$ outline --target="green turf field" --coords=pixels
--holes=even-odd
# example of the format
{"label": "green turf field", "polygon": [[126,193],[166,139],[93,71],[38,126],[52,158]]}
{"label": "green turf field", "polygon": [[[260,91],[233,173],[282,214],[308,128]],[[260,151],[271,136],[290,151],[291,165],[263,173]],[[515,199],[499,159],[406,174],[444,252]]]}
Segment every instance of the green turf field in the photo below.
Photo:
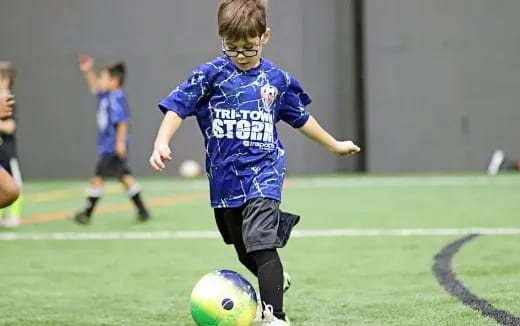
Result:
{"label": "green turf field", "polygon": [[[292,274],[293,286],[286,297],[286,310],[294,325],[498,325],[495,321],[485,317],[450,296],[438,283],[432,272],[433,256],[450,242],[462,237],[466,228],[520,228],[520,175],[505,175],[492,178],[481,175],[407,176],[290,178],[284,194],[283,209],[303,215],[297,231],[352,230],[362,235],[337,236],[323,235],[311,237],[305,232],[293,237],[286,248],[281,251],[286,270]],[[208,203],[207,186],[204,180],[195,181],[150,179],[142,181],[145,199],[152,204],[153,220],[145,225],[136,222],[133,210],[117,184],[109,183],[98,214],[89,226],[79,226],[64,218],[83,205],[85,182],[30,182],[26,184],[24,211],[26,224],[16,230],[0,229],[0,237],[13,239],[17,236],[24,239],[0,241],[0,325],[76,326],[97,325],[116,326],[193,325],[189,311],[189,297],[192,287],[203,274],[216,269],[231,269],[241,272],[255,284],[256,280],[236,261],[233,249],[214,236],[216,230]],[[520,235],[490,235],[478,237],[463,247],[453,260],[453,269],[457,276],[473,293],[515,316],[520,316]],[[436,230],[438,235],[394,235],[412,230]],[[82,240],[51,240],[62,236],[87,238]],[[92,239],[130,237],[144,239]],[[381,235],[385,230],[393,235]]]}

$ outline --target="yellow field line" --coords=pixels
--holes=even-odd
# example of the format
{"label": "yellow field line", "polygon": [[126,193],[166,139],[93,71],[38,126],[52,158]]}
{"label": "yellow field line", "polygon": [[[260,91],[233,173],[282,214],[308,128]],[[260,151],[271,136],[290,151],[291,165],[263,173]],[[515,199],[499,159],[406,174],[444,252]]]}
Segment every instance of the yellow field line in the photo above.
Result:
{"label": "yellow field line", "polygon": [[[29,202],[41,202],[67,198],[76,197],[80,193],[85,193],[85,190],[73,189],[65,189],[61,190],[57,190],[47,191],[29,195],[24,195],[24,201]],[[109,185],[104,188],[107,193],[113,193],[121,190],[123,187],[116,185]]]}
{"label": "yellow field line", "polygon": [[[172,204],[192,201],[209,197],[207,192],[200,192],[198,193],[191,193],[159,198],[154,198],[146,201],[147,205],[152,207],[157,206],[164,206]],[[34,224],[55,221],[71,218],[74,212],[65,212],[55,212],[30,216],[22,219],[22,224]],[[103,205],[99,206],[95,213],[107,213],[123,211],[127,211],[133,209],[133,205],[130,203],[118,203],[120,204]]]}

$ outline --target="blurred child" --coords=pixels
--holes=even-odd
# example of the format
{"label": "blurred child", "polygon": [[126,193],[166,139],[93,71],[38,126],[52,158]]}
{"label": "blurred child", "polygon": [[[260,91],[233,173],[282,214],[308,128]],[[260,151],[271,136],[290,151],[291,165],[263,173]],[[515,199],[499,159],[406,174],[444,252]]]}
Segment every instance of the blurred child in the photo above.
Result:
{"label": "blurred child", "polygon": [[266,0],[222,0],[218,10],[218,25],[224,55],[198,67],[185,81],[160,102],[159,107],[165,115],[157,135],[150,161],[151,166],[157,171],[163,171],[165,167],[164,161],[171,160],[170,141],[185,118],[195,116],[205,139],[206,169],[210,185],[211,205],[214,209],[217,226],[225,242],[234,245],[239,261],[258,278],[259,290],[264,309],[262,325],[291,325],[283,309],[283,268],[277,250],[286,244],[292,228],[298,221],[300,217],[280,211],[281,192],[285,173],[285,150],[277,134],[276,123],[282,120],[312,139],[334,154],[346,155],[358,152],[360,148],[350,141],[338,141],[323,129],[305,108],[312,101],[295,78],[262,57],[262,52],[269,40],[271,32],[266,26]]}
{"label": "blurred child", "polygon": [[[6,171],[12,176],[16,183],[20,191],[22,187],[22,180],[16,153],[16,138],[15,136],[17,128],[16,113],[16,108],[13,103],[12,110],[12,115],[6,118],[0,119],[0,163],[2,163]],[[15,81],[16,73],[15,69],[12,63],[4,61],[0,63],[0,96],[6,96],[10,94]],[[21,214],[21,204],[22,196],[18,196],[20,197],[7,208],[2,211],[3,220],[1,221],[0,226],[9,227],[19,227]]]}
{"label": "blurred child", "polygon": [[98,77],[94,71],[94,58],[83,55],[79,57],[79,65],[86,78],[90,91],[97,96],[98,102],[97,120],[98,132],[98,140],[97,147],[100,158],[95,171],[95,175],[91,179],[91,184],[88,194],[87,204],[83,211],[76,214],[74,218],[77,223],[84,224],[89,222],[96,205],[103,194],[103,183],[106,178],[117,178],[124,186],[129,196],[137,209],[137,218],[140,222],[149,220],[150,215],[141,198],[140,191],[140,186],[132,175],[128,167],[127,162],[128,128],[129,114],[126,96],[122,88],[125,79],[126,71],[124,64],[120,63],[101,69]]}
{"label": "blurred child", "polygon": [[[11,204],[18,198],[19,194],[19,190],[17,186],[15,181],[3,167],[3,165],[0,161],[0,208],[3,208]],[[2,119],[10,117],[12,113],[12,107],[14,104],[14,99],[12,95],[0,95],[0,119]],[[7,156],[0,153],[0,157]]]}

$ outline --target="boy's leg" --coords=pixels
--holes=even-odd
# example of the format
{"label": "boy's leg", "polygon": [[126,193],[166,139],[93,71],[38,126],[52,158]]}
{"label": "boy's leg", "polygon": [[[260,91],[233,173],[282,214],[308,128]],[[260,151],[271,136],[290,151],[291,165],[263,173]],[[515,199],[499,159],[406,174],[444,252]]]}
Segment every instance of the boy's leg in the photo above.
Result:
{"label": "boy's leg", "polygon": [[19,189],[14,180],[7,172],[4,168],[0,167],[0,208],[6,207],[14,202],[18,198],[19,194]]}
{"label": "boy's leg", "polygon": [[136,207],[138,211],[138,216],[139,220],[144,221],[149,220],[150,216],[143,202],[140,194],[141,190],[140,185],[138,184],[133,176],[129,174],[125,174],[120,179],[126,190],[130,198]]}
{"label": "boy's leg", "polygon": [[12,228],[20,226],[21,222],[21,208],[22,194],[20,194],[18,198],[9,206],[4,209],[3,210],[3,221],[1,222],[1,226]]}
{"label": "boy's leg", "polygon": [[[21,193],[17,200],[5,209],[3,213],[4,219],[1,226],[10,227],[18,227],[21,223],[20,216],[21,218],[21,208],[22,196]],[[9,159],[8,168],[6,169],[13,178],[21,192],[23,183],[19,166],[17,159],[13,157]]]}
{"label": "boy's leg", "polygon": [[[258,198],[248,201],[244,207],[242,214],[244,219],[242,227],[244,243],[248,252],[252,255],[258,270],[258,279],[260,296],[265,306],[271,306],[273,314],[277,319],[286,320],[285,314],[283,310],[283,268],[282,263],[276,249],[282,246],[279,235],[280,225],[280,217],[279,202],[275,200],[263,198]],[[271,309],[264,309],[264,316],[266,312]]]}
{"label": "boy's leg", "polygon": [[88,190],[87,201],[86,206],[83,211],[76,214],[74,218],[75,221],[80,224],[84,224],[88,223],[97,204],[102,196],[103,192],[103,178],[97,175],[91,178],[91,184]]}
{"label": "boy's leg", "polygon": [[265,250],[260,250],[251,253],[258,267],[258,277],[259,291],[263,302],[267,305],[271,305],[273,309],[273,313],[276,318],[284,320],[286,317],[283,311],[283,267],[279,256],[276,249],[269,249]]}
{"label": "boy's leg", "polygon": [[214,211],[217,225],[222,236],[227,244],[233,244],[239,260],[250,272],[256,276],[258,276],[258,270],[255,262],[252,256],[247,253],[243,240],[242,233],[242,220],[243,222],[241,208],[215,208]]}
{"label": "boy's leg", "polygon": [[[8,224],[16,226],[20,225],[22,197],[23,199],[22,193],[18,198],[9,208]],[[12,175],[21,192],[23,186],[23,182],[21,173],[17,158],[12,157],[10,161],[10,170]]]}

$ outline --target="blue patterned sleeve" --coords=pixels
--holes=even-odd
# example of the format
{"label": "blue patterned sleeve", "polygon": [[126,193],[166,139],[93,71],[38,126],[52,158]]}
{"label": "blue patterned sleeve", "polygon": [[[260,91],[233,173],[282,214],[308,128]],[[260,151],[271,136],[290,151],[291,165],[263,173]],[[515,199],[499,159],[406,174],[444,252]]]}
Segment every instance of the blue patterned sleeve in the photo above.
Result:
{"label": "blue patterned sleeve", "polygon": [[180,85],[159,103],[159,107],[163,113],[170,111],[174,111],[183,119],[194,114],[199,100],[209,93],[209,89],[210,89],[208,81],[206,77],[206,73],[202,66],[192,72],[190,76]]}
{"label": "blue patterned sleeve", "polygon": [[117,96],[115,97],[110,97],[110,108],[112,112],[111,116],[114,123],[119,123],[126,122],[129,120],[128,113],[127,104],[126,100],[124,96]]}
{"label": "blue patterned sleeve", "polygon": [[279,114],[281,119],[293,127],[298,128],[302,127],[307,121],[309,119],[310,115],[306,108],[311,102],[310,97],[306,94],[298,81],[293,76],[286,75],[287,87],[283,95],[281,109]]}

